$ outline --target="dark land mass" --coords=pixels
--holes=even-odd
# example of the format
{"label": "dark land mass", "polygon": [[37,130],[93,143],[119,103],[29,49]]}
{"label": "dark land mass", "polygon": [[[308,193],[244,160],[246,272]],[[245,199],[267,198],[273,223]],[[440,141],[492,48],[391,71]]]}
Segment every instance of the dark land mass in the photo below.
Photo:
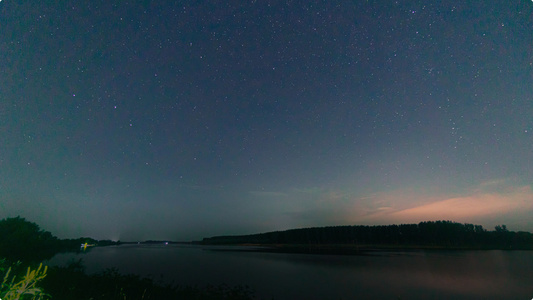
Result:
{"label": "dark land mass", "polygon": [[[82,299],[111,299],[115,300],[132,299],[140,299],[144,300],[153,299],[235,299],[239,300],[254,299],[253,291],[245,286],[207,286],[203,287],[176,285],[165,285],[148,278],[144,278],[134,275],[125,275],[114,269],[108,269],[97,274],[87,275],[82,260],[71,262],[68,266],[46,268],[40,266],[42,261],[49,259],[57,253],[66,252],[79,252],[83,249],[82,245],[101,246],[118,245],[122,243],[108,240],[97,240],[90,238],[66,239],[60,239],[54,236],[49,232],[41,230],[37,224],[27,221],[23,218],[17,217],[0,220],[0,299],[57,299],[61,300]],[[148,241],[144,244],[167,243],[162,241]]]}
{"label": "dark land mass", "polygon": [[41,229],[37,224],[27,221],[24,218],[18,217],[0,220],[0,258],[5,258],[12,261],[18,260],[30,263],[38,262],[49,259],[58,253],[65,252],[76,252],[82,250],[82,245],[101,246],[117,245],[119,242],[108,240],[96,240],[92,238],[84,237],[73,239],[60,239],[54,236],[49,232]]}
{"label": "dark land mass", "polygon": [[458,223],[450,221],[430,221],[417,224],[409,224],[378,226],[341,226],[306,228],[247,235],[231,236],[218,236],[203,239],[199,244],[206,245],[239,245],[256,246],[246,248],[247,251],[324,254],[362,255],[369,255],[377,251],[447,250],[533,250],[533,234],[521,231],[517,232],[509,231],[505,225],[497,225],[494,231],[488,231],[480,225]]}

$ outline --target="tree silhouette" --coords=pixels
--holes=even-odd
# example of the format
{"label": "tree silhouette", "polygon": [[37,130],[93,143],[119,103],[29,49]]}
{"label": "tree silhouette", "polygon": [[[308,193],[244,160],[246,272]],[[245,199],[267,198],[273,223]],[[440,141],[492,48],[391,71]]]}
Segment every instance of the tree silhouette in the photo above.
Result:
{"label": "tree silhouette", "polygon": [[499,225],[495,226],[495,231],[498,232],[508,232],[508,230],[506,226],[507,225]]}
{"label": "tree silhouette", "polygon": [[[59,252],[79,250],[82,243],[97,244],[96,240],[90,238],[68,239],[59,239],[47,231],[41,230],[39,226],[20,217],[8,218],[0,220],[0,258],[6,258],[12,261],[22,260],[29,263],[42,261],[50,258]],[[103,241],[104,244],[110,244],[109,241]]]}
{"label": "tree silhouette", "polygon": [[408,224],[381,226],[343,226],[312,228],[295,229],[257,234],[238,236],[225,236],[204,238],[202,244],[268,244],[301,245],[308,247],[324,245],[351,245],[357,247],[383,246],[390,247],[456,248],[467,249],[533,249],[533,234],[526,232],[510,232],[505,225],[497,225],[494,231],[487,231],[480,225],[458,223],[450,221],[430,221],[417,224]]}

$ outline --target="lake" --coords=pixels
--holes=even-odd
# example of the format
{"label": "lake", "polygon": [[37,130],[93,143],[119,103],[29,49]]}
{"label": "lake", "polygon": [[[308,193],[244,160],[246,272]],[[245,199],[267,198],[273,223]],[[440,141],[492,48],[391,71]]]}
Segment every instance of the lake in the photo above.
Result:
{"label": "lake", "polygon": [[47,265],[65,265],[69,260],[82,258],[88,274],[116,267],[121,273],[145,276],[168,283],[203,286],[208,284],[247,285],[252,288],[259,299],[472,299],[533,299],[533,251],[421,251],[399,252],[377,252],[370,256],[319,255],[249,252],[239,247],[228,247],[185,245],[129,245],[98,247],[84,253],[58,254],[49,261]]}

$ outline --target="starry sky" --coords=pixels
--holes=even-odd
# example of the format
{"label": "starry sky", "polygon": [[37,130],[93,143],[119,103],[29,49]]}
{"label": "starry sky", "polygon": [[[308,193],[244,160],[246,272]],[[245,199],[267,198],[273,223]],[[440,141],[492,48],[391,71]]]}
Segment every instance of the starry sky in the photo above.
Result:
{"label": "starry sky", "polygon": [[89,236],[100,239],[140,240],[147,239],[193,240],[212,235],[243,234],[302,227],[334,225],[414,223],[429,220],[445,220],[481,224],[489,229],[504,223],[512,230],[533,230],[533,2],[522,0],[464,1],[372,0],[342,1],[101,1],[23,1],[5,0],[0,2],[0,218],[21,216],[62,238]]}

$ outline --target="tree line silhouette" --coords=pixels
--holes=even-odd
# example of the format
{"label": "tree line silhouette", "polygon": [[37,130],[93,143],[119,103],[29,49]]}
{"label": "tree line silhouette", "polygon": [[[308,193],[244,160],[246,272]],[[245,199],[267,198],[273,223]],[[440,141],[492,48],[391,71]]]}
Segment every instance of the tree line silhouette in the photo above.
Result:
{"label": "tree line silhouette", "polygon": [[409,224],[378,226],[339,226],[306,228],[247,235],[233,236],[220,236],[205,238],[200,242],[204,244],[254,244],[275,245],[279,244],[294,245],[343,245],[362,246],[416,247],[491,249],[533,249],[533,234],[521,231],[517,232],[509,231],[505,225],[497,225],[494,231],[488,231],[480,225],[465,224],[449,221],[428,221],[415,224]]}
{"label": "tree line silhouette", "polygon": [[106,240],[98,241],[94,239],[85,237],[74,239],[60,239],[54,236],[48,231],[41,230],[39,226],[20,217],[8,218],[0,220],[0,258],[6,258],[12,261],[38,262],[53,257],[56,253],[71,251],[79,251],[81,244],[87,243],[92,244],[105,245],[116,244],[116,242]]}

